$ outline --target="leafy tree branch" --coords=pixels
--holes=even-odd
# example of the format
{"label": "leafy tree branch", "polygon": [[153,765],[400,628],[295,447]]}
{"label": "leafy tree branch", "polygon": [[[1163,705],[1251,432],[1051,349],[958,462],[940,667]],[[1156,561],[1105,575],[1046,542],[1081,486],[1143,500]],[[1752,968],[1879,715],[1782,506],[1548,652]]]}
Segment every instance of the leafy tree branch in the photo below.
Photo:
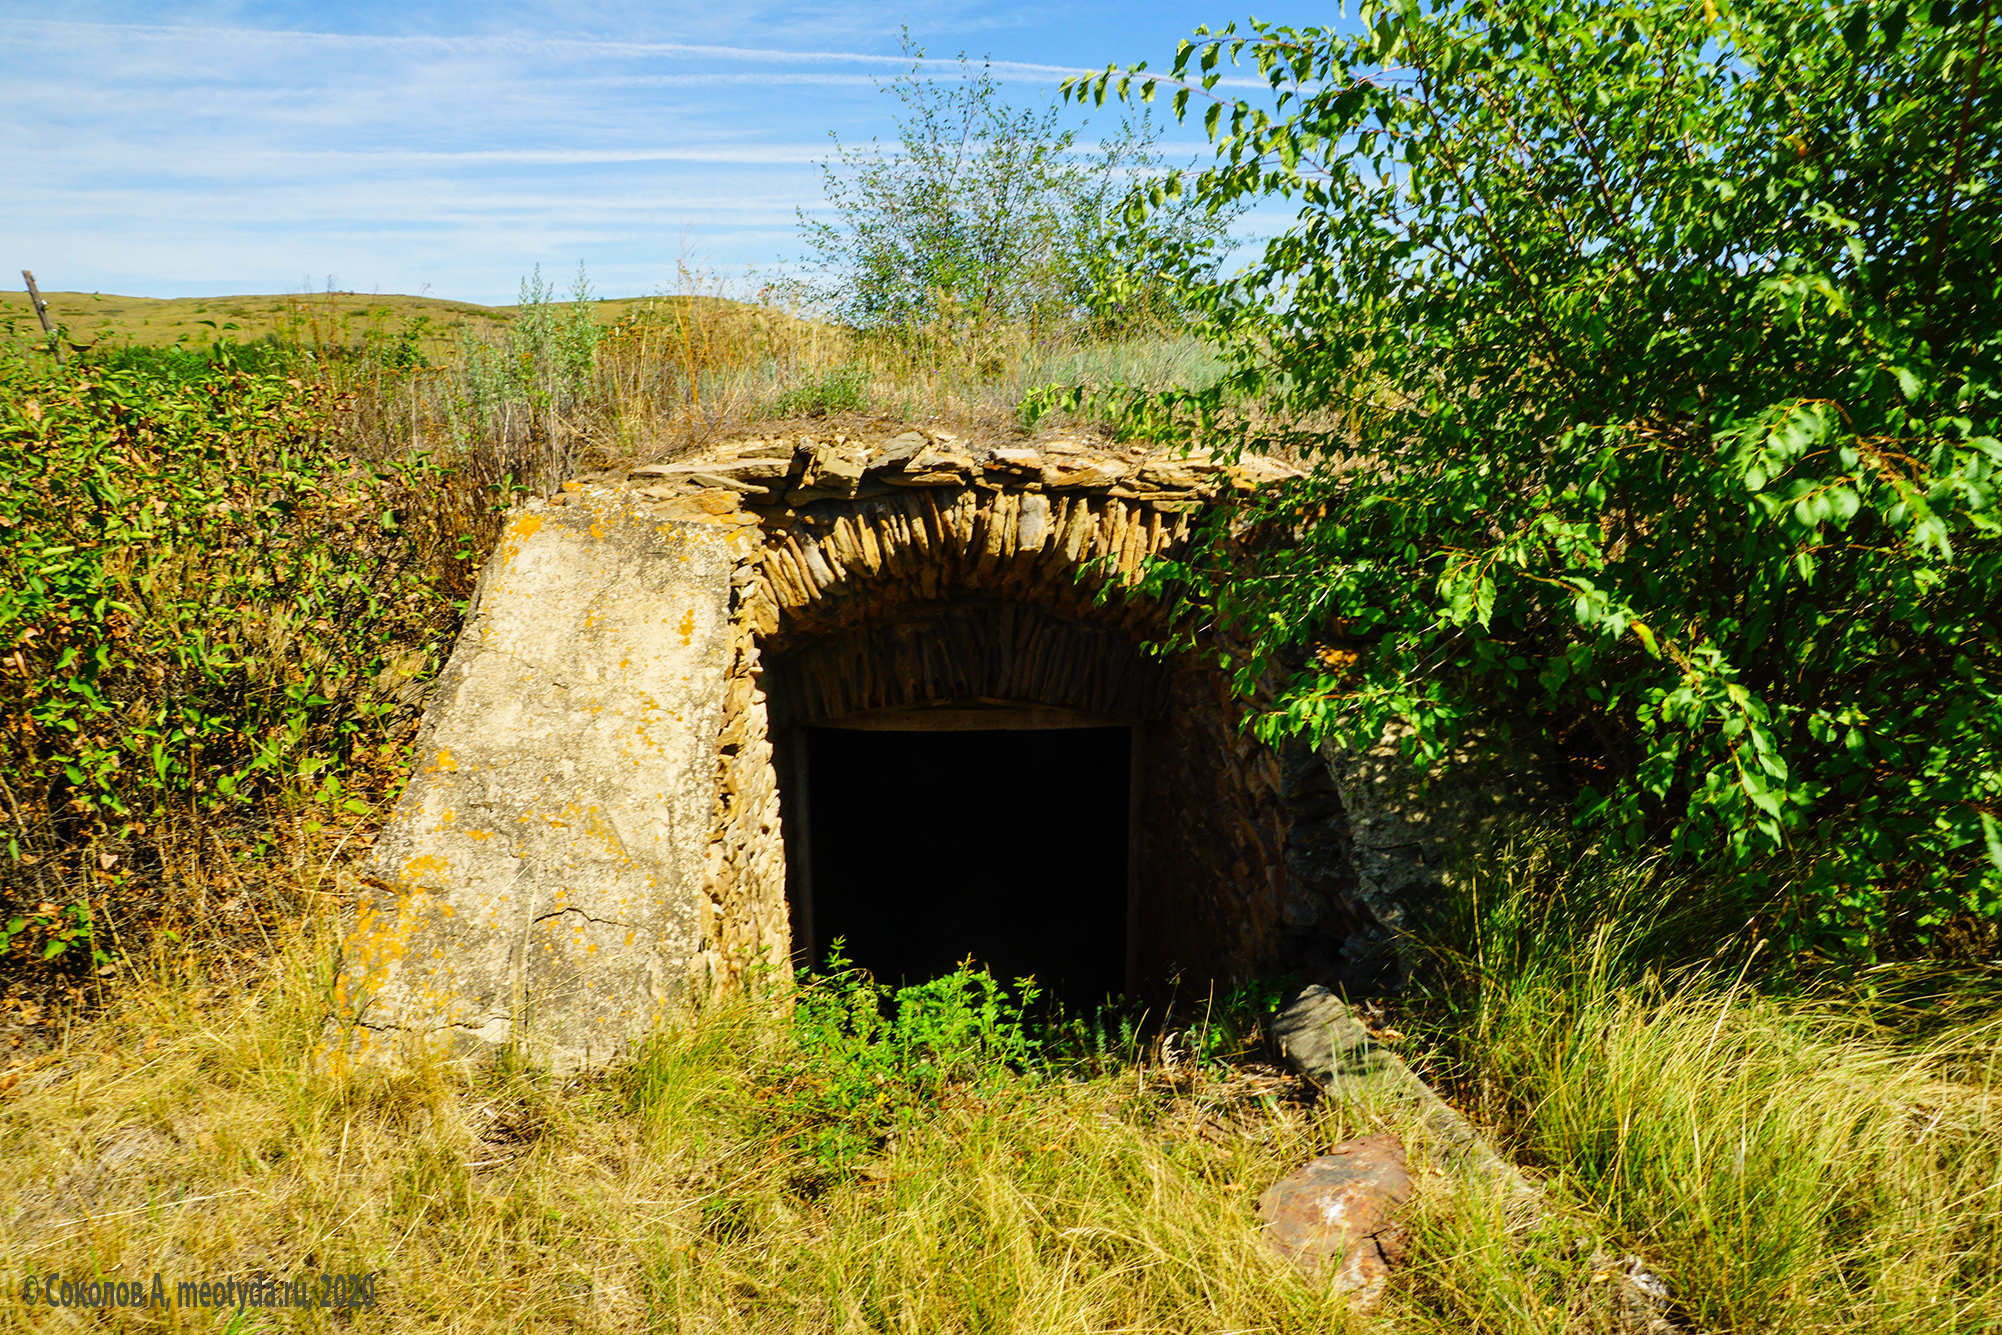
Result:
{"label": "leafy tree branch", "polygon": [[[1586,826],[1726,862],[1753,905],[1783,891],[1777,925],[1795,945],[1855,953],[1934,939],[1947,922],[2002,917],[2001,538],[1997,517],[1998,183],[2002,134],[1984,78],[1992,0],[1826,5],[1798,0],[1658,9],[1600,0],[1365,4],[1360,35],[1258,24],[1196,34],[1164,72],[1110,69],[1066,86],[1071,98],[1154,100],[1207,129],[1214,161],[1160,177],[1127,196],[1128,252],[1143,252],[1233,369],[1205,392],[1105,393],[1127,432],[1229,450],[1296,448],[1316,465],[1296,486],[1244,503],[1188,562],[1162,570],[1246,646],[1241,686],[1278,672],[1291,683],[1257,726],[1367,746],[1400,721],[1421,757],[1439,761],[1476,734],[1564,768]],[[1295,202],[1294,223],[1233,274],[1189,262],[1144,232],[1163,206],[1227,210],[1272,197]],[[1217,94],[1227,64],[1259,69],[1272,89],[1264,100]]]}

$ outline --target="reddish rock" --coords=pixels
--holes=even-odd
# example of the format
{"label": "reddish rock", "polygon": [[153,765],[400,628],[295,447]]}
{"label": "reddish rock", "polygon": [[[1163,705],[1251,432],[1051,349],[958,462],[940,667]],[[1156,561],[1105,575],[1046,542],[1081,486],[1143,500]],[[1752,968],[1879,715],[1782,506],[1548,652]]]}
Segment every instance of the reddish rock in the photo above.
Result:
{"label": "reddish rock", "polygon": [[1404,1259],[1405,1232],[1396,1215],[1414,1190],[1403,1147],[1395,1135],[1380,1133],[1345,1142],[1279,1180],[1261,1195],[1257,1209],[1273,1251],[1310,1276],[1331,1273],[1336,1289],[1354,1293],[1364,1301],[1373,1300],[1385,1287],[1390,1270]]}

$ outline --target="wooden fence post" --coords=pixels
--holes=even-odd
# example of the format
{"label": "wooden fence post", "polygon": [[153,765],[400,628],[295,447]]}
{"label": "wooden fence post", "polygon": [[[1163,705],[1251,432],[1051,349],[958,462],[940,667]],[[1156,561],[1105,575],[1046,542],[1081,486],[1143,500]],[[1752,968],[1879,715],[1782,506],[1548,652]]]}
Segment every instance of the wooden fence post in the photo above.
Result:
{"label": "wooden fence post", "polygon": [[40,295],[32,272],[24,269],[22,273],[31,301],[58,365],[62,364],[64,357],[61,341],[49,314],[45,300]]}

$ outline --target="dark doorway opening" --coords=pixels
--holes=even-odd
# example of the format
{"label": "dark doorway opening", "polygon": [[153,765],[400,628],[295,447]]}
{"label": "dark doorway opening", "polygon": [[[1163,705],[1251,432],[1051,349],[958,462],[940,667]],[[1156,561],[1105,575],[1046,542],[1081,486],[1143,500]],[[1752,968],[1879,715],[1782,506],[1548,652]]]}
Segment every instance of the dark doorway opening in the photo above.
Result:
{"label": "dark doorway opening", "polygon": [[1069,1008],[1092,1006],[1126,990],[1131,730],[1120,726],[1043,730],[881,731],[835,727],[805,729],[807,881],[814,963],[823,963],[832,940],[843,937],[847,956],[885,983],[915,982],[945,974],[969,956],[1006,982],[1027,975]]}

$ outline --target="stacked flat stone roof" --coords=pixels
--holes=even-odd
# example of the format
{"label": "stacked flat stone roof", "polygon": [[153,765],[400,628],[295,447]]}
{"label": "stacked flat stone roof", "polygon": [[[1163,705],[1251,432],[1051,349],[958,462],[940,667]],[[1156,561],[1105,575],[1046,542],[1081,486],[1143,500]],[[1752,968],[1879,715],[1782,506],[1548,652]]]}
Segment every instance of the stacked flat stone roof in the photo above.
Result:
{"label": "stacked flat stone roof", "polygon": [[1188,455],[1141,445],[1119,446],[1076,436],[1005,445],[973,444],[953,432],[931,428],[906,428],[882,432],[795,433],[731,440],[670,461],[584,475],[565,483],[557,503],[579,492],[621,491],[633,502],[654,503],[664,512],[721,514],[744,506],[757,510],[798,509],[818,502],[866,500],[915,489],[954,488],[1103,495],[1183,514],[1217,498],[1298,473],[1287,465],[1257,456],[1226,464],[1200,452]]}

